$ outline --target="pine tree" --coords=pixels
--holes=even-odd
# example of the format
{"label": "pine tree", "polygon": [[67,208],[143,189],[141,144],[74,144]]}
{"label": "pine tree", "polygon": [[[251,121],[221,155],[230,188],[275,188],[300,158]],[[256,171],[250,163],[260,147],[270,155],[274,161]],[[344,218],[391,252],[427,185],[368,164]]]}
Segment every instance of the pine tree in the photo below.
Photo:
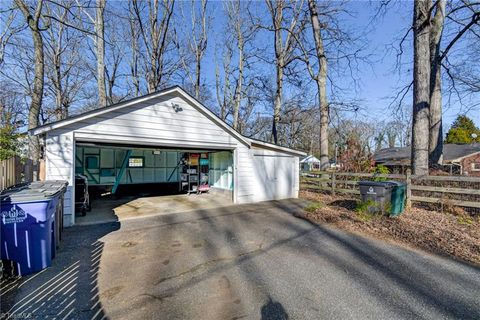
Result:
{"label": "pine tree", "polygon": [[[455,121],[452,125],[446,136],[445,143],[458,144],[467,144],[475,142],[480,138],[480,129],[474,125],[473,120],[464,115],[459,115]],[[471,134],[477,134],[477,140],[475,141]]]}

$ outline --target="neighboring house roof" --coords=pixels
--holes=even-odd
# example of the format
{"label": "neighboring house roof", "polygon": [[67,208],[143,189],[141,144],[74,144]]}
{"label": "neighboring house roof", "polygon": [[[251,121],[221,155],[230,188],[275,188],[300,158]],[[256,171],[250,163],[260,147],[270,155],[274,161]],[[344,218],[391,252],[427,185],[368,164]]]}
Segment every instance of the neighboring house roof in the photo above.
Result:
{"label": "neighboring house roof", "polygon": [[92,110],[61,120],[39,126],[28,131],[31,135],[38,135],[87,119],[100,115],[128,107],[137,104],[146,102],[150,100],[156,99],[175,93],[177,94],[189,102],[198,110],[241,142],[250,147],[253,144],[277,150],[286,152],[300,156],[306,155],[306,153],[289,148],[245,137],[234,129],[205,106],[179,86],[173,86],[160,91],[148,94],[108,106]]}
{"label": "neighboring house roof", "polygon": [[300,163],[320,163],[320,160],[314,156],[312,155],[310,155],[300,161]]}
{"label": "neighboring house roof", "polygon": [[[380,163],[387,165],[410,165],[411,147],[396,147],[394,148],[388,148],[382,149],[378,151],[374,154],[374,158],[375,162]],[[460,161],[464,158],[475,154],[480,153],[480,143],[475,143],[473,144],[445,144],[443,150],[443,160],[444,164],[454,163]]]}

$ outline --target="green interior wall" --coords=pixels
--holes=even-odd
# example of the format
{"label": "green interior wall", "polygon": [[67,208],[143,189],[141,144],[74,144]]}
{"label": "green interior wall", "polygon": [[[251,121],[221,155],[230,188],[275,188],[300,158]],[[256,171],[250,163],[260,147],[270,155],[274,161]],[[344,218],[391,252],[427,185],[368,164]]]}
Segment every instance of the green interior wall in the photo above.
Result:
{"label": "green interior wall", "polygon": [[[179,182],[180,176],[180,161],[183,153],[189,151],[174,151],[147,149],[133,149],[130,158],[143,158],[143,167],[139,168],[127,167],[119,184],[167,183]],[[76,150],[75,173],[87,176],[90,185],[113,185],[117,176],[119,175],[127,150],[116,148],[83,146],[79,145]],[[214,187],[229,190],[233,190],[233,159],[232,152],[229,151],[209,152],[209,184]]]}
{"label": "green interior wall", "polygon": [[232,152],[228,151],[224,151],[220,152],[210,153],[210,175],[209,177],[211,186],[222,189],[233,190],[233,157]]}
{"label": "green interior wall", "polygon": [[[179,182],[178,164],[179,165],[180,152],[174,151],[162,151],[133,149],[130,158],[143,158],[143,167],[127,167],[120,183],[123,184],[156,183]],[[75,173],[87,176],[90,185],[113,185],[115,181],[116,177],[119,173],[127,151],[123,149],[76,146],[76,162]],[[95,162],[98,164],[96,167]]]}

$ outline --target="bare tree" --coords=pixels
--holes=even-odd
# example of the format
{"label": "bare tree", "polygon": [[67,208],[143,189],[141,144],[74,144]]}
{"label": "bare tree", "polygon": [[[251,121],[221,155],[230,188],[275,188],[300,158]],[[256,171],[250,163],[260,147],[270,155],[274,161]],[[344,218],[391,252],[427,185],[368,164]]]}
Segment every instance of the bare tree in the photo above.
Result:
{"label": "bare tree", "polygon": [[125,93],[119,91],[118,89],[115,93],[115,88],[122,85],[125,74],[121,71],[123,60],[126,54],[125,45],[122,30],[127,28],[118,23],[119,19],[125,19],[125,17],[113,10],[107,10],[107,12],[111,18],[105,20],[105,27],[107,31],[105,34],[105,42],[106,46],[105,48],[107,53],[105,61],[105,76],[107,91],[107,98],[108,104],[115,104],[131,94],[129,92]]}
{"label": "bare tree", "polygon": [[[232,37],[236,44],[238,52],[238,59],[237,68],[238,72],[235,89],[233,111],[233,120],[232,124],[234,129],[238,129],[239,123],[239,115],[243,92],[244,70],[244,66],[246,61],[245,46],[246,42],[250,40],[253,33],[247,24],[247,21],[244,16],[245,8],[243,8],[240,0],[227,2],[225,6],[228,19],[228,25],[232,32],[233,36]],[[248,2],[246,6],[248,9]]]}
{"label": "bare tree", "polygon": [[413,29],[414,35],[414,69],[413,92],[413,115],[412,138],[412,165],[413,173],[417,175],[424,175],[428,174],[429,162],[428,164],[429,154],[429,113],[430,91],[430,13],[431,8],[430,0],[414,0],[414,7]]}
{"label": "bare tree", "polygon": [[430,108],[429,113],[430,117],[429,136],[429,166],[436,165],[436,164],[441,165],[443,161],[443,141],[442,118],[442,102],[441,79],[441,56],[440,47],[445,17],[445,12],[446,0],[438,0],[436,3],[435,13],[431,23],[430,40]]}
{"label": "bare tree", "polygon": [[95,25],[95,41],[97,64],[97,82],[99,98],[99,102],[100,106],[107,106],[107,97],[105,79],[105,20],[104,15],[106,4],[106,0],[96,0],[96,12],[94,21]]}
{"label": "bare tree", "polygon": [[48,30],[44,34],[44,45],[46,65],[46,84],[45,88],[46,92],[44,99],[48,99],[49,95],[54,97],[55,107],[54,113],[57,120],[68,118],[70,107],[75,101],[87,77],[84,66],[85,64],[80,53],[82,42],[85,38],[83,33],[76,30],[70,27],[71,22],[69,13],[73,11],[74,1],[64,1],[61,6],[49,2],[45,3],[45,12],[44,17],[49,26]]}
{"label": "bare tree", "polygon": [[106,70],[105,63],[105,16],[106,0],[96,0],[95,9],[95,15],[88,11],[90,5],[81,3],[80,0],[76,0],[78,5],[82,9],[82,11],[88,18],[93,26],[94,32],[90,32],[82,26],[79,30],[87,33],[93,41],[95,49],[96,67],[95,76],[96,76],[98,95],[98,104],[101,106],[107,106],[107,95],[105,74]]}
{"label": "bare tree", "polygon": [[194,58],[195,69],[193,85],[194,85],[194,95],[198,100],[200,96],[201,82],[201,72],[202,60],[205,54],[207,48],[208,38],[208,27],[207,4],[207,0],[201,0],[200,7],[200,13],[198,19],[196,13],[195,1],[192,0],[191,5],[191,23],[192,29],[189,38],[189,45],[190,49],[193,54]]}
{"label": "bare tree", "polygon": [[[450,87],[446,88],[449,96],[456,94],[462,100],[455,84],[456,79],[454,69],[448,57],[448,53],[460,39],[465,38],[470,30],[472,35],[476,34],[474,29],[480,20],[479,3],[474,1],[448,2],[444,0],[429,1],[425,4],[420,5],[429,7],[424,18],[422,13],[423,24],[419,26],[422,30],[415,35],[415,25],[408,30],[414,30],[414,48],[419,38],[417,34],[424,35],[423,31],[428,29],[429,45],[429,79],[427,83],[429,88],[428,113],[422,109],[421,115],[428,117],[429,123],[428,137],[429,151],[429,166],[441,165],[443,161],[442,96],[442,82],[446,79],[442,75],[442,70],[446,71],[447,77],[450,81]],[[414,71],[414,81],[403,89],[398,95],[400,104],[412,85],[419,84],[415,79],[419,74],[424,82],[424,75]],[[402,44],[408,35],[407,31],[400,43],[400,56],[403,51]],[[445,38],[446,21],[450,21],[450,28]],[[420,134],[413,134],[412,138],[417,139]],[[414,120],[414,129],[418,128]],[[471,66],[471,56],[468,62]],[[414,118],[419,115],[414,112]],[[480,34],[477,34],[478,39],[480,39]],[[413,7],[418,8],[417,3]]]}
{"label": "bare tree", "polygon": [[[145,60],[146,73],[146,80],[149,93],[154,92],[161,86],[164,77],[167,72],[166,67],[165,54],[168,48],[169,42],[169,31],[170,23],[174,8],[175,0],[164,0],[160,2],[159,0],[149,0],[147,6],[140,4],[138,0],[132,0],[132,5],[139,28],[141,37],[143,41],[143,45],[147,56]],[[147,20],[144,15],[145,10],[149,11]]]}
{"label": "bare tree", "polygon": [[130,56],[129,65],[131,81],[134,88],[134,92],[133,94],[135,97],[139,95],[141,90],[140,85],[139,63],[141,54],[140,53],[140,48],[139,44],[140,36],[140,31],[138,23],[131,1],[128,1],[128,18],[129,28],[126,36],[130,38]]}
{"label": "bare tree", "polygon": [[222,84],[220,72],[218,64],[217,59],[215,59],[215,68],[216,90],[216,94],[217,102],[220,108],[220,118],[226,121],[233,98],[232,97],[232,92],[231,84],[230,80],[232,75],[230,66],[233,53],[230,43],[227,40],[224,47],[222,60],[223,74],[223,86]]}
{"label": "bare tree", "polygon": [[[299,21],[303,5],[303,0],[299,1],[291,1],[288,6],[286,0],[265,0],[271,18],[272,24],[269,30],[274,31],[275,70],[276,68],[276,89],[274,105],[274,110],[272,126],[272,142],[277,143],[278,139],[277,127],[280,120],[280,115],[282,106],[283,90],[285,72],[285,68],[297,58],[293,54],[296,42],[293,36],[301,31],[303,26]],[[288,7],[291,7],[292,13],[287,26],[284,26],[286,18],[284,14]],[[286,29],[285,40],[282,40]]]}
{"label": "bare tree", "polygon": [[8,15],[5,21],[0,18],[0,27],[1,25],[0,34],[0,67],[4,61],[5,48],[9,43],[11,39],[14,35],[22,30],[22,26],[16,26],[14,23],[16,19],[17,11],[15,10],[11,10]]}
{"label": "bare tree", "polygon": [[326,170],[329,166],[329,158],[328,154],[329,148],[328,130],[329,120],[329,107],[326,95],[327,73],[327,58],[326,58],[321,30],[321,26],[318,14],[315,0],[308,0],[308,2],[312,31],[315,43],[315,49],[318,67],[316,72],[313,71],[312,67],[308,61],[308,55],[304,55],[306,56],[307,67],[311,77],[316,81],[318,97],[319,102],[320,120],[320,170]]}
{"label": "bare tree", "polygon": [[[46,29],[41,27],[41,21],[43,4],[43,0],[38,1],[34,12],[31,12],[29,7],[24,0],[15,0],[16,4],[22,13],[29,27],[33,41],[34,49],[34,71],[33,90],[31,94],[31,99],[28,116],[28,128],[32,129],[38,126],[39,122],[39,116],[42,104],[44,85],[44,54],[43,39],[42,32]],[[37,136],[30,136],[29,143],[29,156],[35,166],[38,162],[39,158],[39,141]],[[33,171],[33,179],[38,179],[38,172],[35,168]]]}
{"label": "bare tree", "polygon": [[[50,27],[45,38],[46,55],[50,63],[49,64],[51,71],[47,66],[47,77],[51,79],[53,92],[55,99],[55,113],[58,120],[65,119],[68,113],[68,106],[65,102],[64,98],[64,94],[62,86],[62,54],[67,49],[63,46],[64,34],[66,28],[64,24],[57,24],[49,20]],[[67,18],[68,8],[65,9],[57,15],[57,19],[63,21]],[[46,13],[50,15],[54,14],[51,7],[46,3]]]}

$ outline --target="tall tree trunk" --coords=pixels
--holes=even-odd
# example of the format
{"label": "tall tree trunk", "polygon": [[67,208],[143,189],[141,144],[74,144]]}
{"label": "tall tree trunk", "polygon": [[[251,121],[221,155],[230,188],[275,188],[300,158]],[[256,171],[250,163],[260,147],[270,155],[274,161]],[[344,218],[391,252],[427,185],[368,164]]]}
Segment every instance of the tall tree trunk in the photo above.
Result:
{"label": "tall tree trunk", "polygon": [[412,165],[413,173],[417,175],[424,175],[428,174],[429,143],[429,112],[430,90],[430,55],[429,44],[430,22],[429,20],[431,4],[431,0],[414,0],[414,18],[413,22],[414,40],[414,70],[413,93],[413,114],[412,137]]}
{"label": "tall tree trunk", "polygon": [[397,136],[394,132],[387,132],[387,136],[388,146],[390,148],[394,148]]}
{"label": "tall tree trunk", "polygon": [[274,104],[274,111],[272,127],[272,142],[276,144],[278,143],[278,129],[277,127],[280,120],[280,115],[282,103],[283,87],[283,59],[279,58],[281,59],[277,59],[276,70],[276,88]]}
{"label": "tall tree trunk", "polygon": [[139,36],[139,31],[137,26],[135,22],[135,16],[133,12],[132,4],[129,0],[129,17],[130,37],[131,35],[130,44],[131,55],[130,64],[130,74],[132,78],[132,83],[134,87],[134,96],[137,97],[140,92],[140,81],[138,71],[138,65],[140,53],[138,44]]}
{"label": "tall tree trunk", "polygon": [[432,23],[430,38],[430,58],[431,64],[430,87],[430,119],[429,142],[429,166],[441,165],[443,162],[443,141],[442,118],[442,105],[441,82],[441,71],[440,44],[444,25],[446,0],[438,0],[436,7],[436,11]]}
{"label": "tall tree trunk", "polygon": [[107,105],[107,97],[105,79],[105,49],[104,26],[104,13],[106,4],[106,0],[97,0],[96,7],[95,29],[96,37],[96,47],[97,69],[97,81],[99,100],[99,105],[102,107]]}
{"label": "tall tree trunk", "polygon": [[316,55],[318,62],[319,71],[316,77],[318,96],[319,101],[320,123],[320,170],[326,170],[329,166],[329,140],[328,136],[329,114],[329,107],[326,94],[327,70],[327,60],[325,55],[320,23],[316,6],[315,0],[308,0],[313,35],[315,42]]}
{"label": "tall tree trunk", "polygon": [[[18,6],[24,16],[32,35],[34,50],[34,71],[33,90],[31,94],[31,101],[28,116],[28,129],[33,129],[39,125],[39,117],[42,104],[44,85],[44,55],[43,40],[39,23],[40,23],[43,1],[39,0],[37,3],[36,9],[33,15],[31,14],[27,5],[23,0],[15,0],[16,5]],[[37,136],[29,136],[29,157],[33,164],[32,172],[34,181],[38,179],[38,170],[34,168],[38,165],[39,157],[39,140]]]}
{"label": "tall tree trunk", "polygon": [[63,93],[61,79],[61,62],[60,55],[56,49],[54,56],[53,61],[55,72],[53,79],[53,84],[55,91],[55,99],[56,107],[55,111],[57,120],[65,119],[65,114],[63,106]]}
{"label": "tall tree trunk", "polygon": [[242,32],[239,26],[237,32],[237,37],[239,54],[238,69],[239,69],[238,78],[235,94],[235,100],[233,116],[233,128],[238,130],[238,121],[241,102],[242,96],[243,72],[244,62],[244,45]]}
{"label": "tall tree trunk", "polygon": [[283,1],[278,0],[280,1],[276,1],[276,15],[274,15],[273,23],[274,27],[274,41],[276,64],[276,89],[274,101],[274,110],[272,128],[272,142],[276,144],[278,143],[278,124],[280,120],[280,115],[282,103],[283,93],[283,78],[284,74],[285,58],[284,54],[282,34],[283,9]]}
{"label": "tall tree trunk", "polygon": [[197,52],[196,59],[196,70],[195,89],[195,98],[198,100],[200,96],[201,75],[201,57]]}

